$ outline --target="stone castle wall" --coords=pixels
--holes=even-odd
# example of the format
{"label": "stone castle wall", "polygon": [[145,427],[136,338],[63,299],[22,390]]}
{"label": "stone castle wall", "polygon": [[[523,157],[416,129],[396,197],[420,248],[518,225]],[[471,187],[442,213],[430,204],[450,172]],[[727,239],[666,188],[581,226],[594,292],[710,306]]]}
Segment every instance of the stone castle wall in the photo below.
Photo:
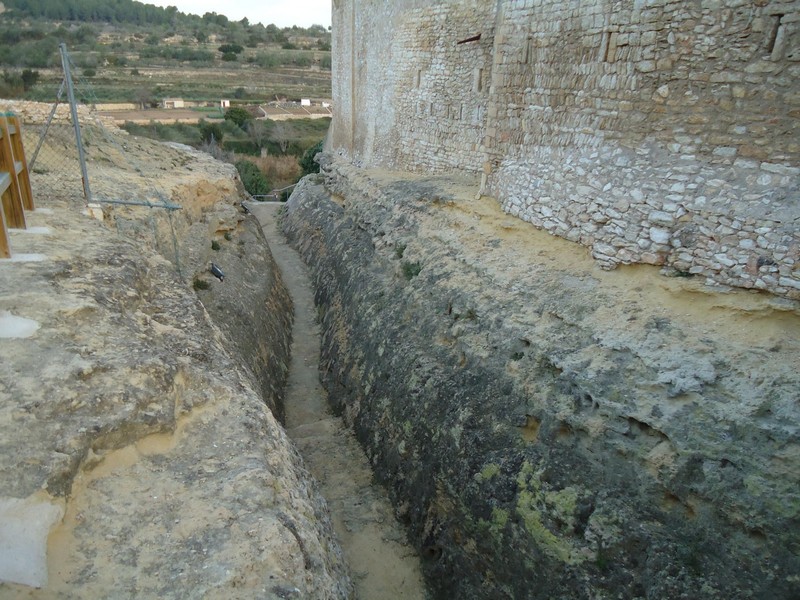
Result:
{"label": "stone castle wall", "polygon": [[482,191],[496,197],[508,213],[589,248],[603,267],[634,263],[665,265],[678,273],[706,276],[710,282],[768,290],[781,296],[800,297],[800,2],[725,0],[636,0],[632,2],[529,0],[510,1],[334,0],[334,96],[338,106],[331,137],[332,148],[358,164],[421,172],[460,171],[482,177]]}

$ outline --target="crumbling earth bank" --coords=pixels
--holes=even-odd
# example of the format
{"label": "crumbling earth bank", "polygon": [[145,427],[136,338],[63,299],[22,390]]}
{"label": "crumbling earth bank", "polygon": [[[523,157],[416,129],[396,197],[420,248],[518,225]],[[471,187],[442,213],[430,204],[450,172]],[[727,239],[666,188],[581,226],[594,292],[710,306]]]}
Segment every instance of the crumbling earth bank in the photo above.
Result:
{"label": "crumbling earth bank", "polygon": [[800,516],[800,458],[797,427],[799,323],[797,303],[762,295],[707,288],[689,279],[669,279],[644,266],[604,273],[572,246],[502,214],[490,198],[476,199],[472,182],[361,170],[325,159],[325,175],[303,181],[288,204],[285,229],[312,268],[323,329],[322,377],[332,402],[352,425],[426,562],[428,581],[439,598],[793,598],[800,594],[798,520]]}
{"label": "crumbling earth bank", "polygon": [[[0,338],[0,496],[0,535],[6,560],[18,550],[33,549],[47,558],[43,572],[29,568],[15,579],[42,589],[11,583],[0,584],[0,596],[34,598],[142,597],[175,598],[348,598],[352,590],[340,550],[333,537],[325,504],[267,403],[280,412],[290,336],[291,304],[257,224],[232,205],[236,188],[229,170],[187,151],[132,138],[130,145],[142,165],[149,158],[173,167],[164,187],[188,210],[176,214],[171,229],[165,216],[136,208],[105,209],[103,224],[82,214],[77,203],[49,200],[46,186],[36,180],[38,210],[29,215],[30,232],[12,232],[12,248],[21,260],[0,264],[0,311],[39,324],[33,335]],[[46,506],[62,517],[47,539],[47,528],[35,539],[15,539],[20,514],[31,522],[41,520]],[[206,276],[210,254],[228,270],[224,283]],[[115,172],[116,183],[127,184],[123,173]],[[176,270],[175,257],[180,256],[182,279]],[[140,185],[138,175],[126,185]]]}

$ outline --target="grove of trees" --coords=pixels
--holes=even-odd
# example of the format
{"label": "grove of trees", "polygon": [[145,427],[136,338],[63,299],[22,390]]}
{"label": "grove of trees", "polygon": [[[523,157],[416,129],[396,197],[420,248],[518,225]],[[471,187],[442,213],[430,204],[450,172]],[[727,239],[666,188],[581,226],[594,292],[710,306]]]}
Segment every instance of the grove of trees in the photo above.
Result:
{"label": "grove of trees", "polygon": [[140,25],[147,25],[170,24],[179,14],[176,7],[161,8],[156,6],[130,0],[4,0],[5,8],[18,11],[30,17],[58,21],[107,22],[125,22]]}

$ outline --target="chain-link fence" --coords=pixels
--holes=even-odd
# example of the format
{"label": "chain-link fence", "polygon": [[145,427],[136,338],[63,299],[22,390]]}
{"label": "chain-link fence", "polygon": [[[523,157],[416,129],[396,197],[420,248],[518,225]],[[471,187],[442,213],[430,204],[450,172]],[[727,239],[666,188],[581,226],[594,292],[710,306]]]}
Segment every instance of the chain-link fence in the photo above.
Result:
{"label": "chain-link fence", "polygon": [[[6,101],[4,108],[20,116],[24,124],[23,133],[29,167],[37,190],[50,198],[106,204],[133,204],[166,208],[172,206],[155,182],[137,163],[136,154],[128,151],[129,138],[94,109],[97,99],[91,84],[81,76],[72,81],[72,73],[77,72],[65,48],[62,45],[62,60],[64,67],[64,79],[60,87],[53,90],[53,104],[18,101]],[[79,131],[75,126],[75,117],[80,125]]]}
{"label": "chain-link fence", "polygon": [[83,200],[82,181],[74,132],[72,124],[67,119],[52,123],[48,129],[46,138],[42,138],[45,117],[40,118],[32,108],[43,109],[46,105],[36,107],[11,105],[11,109],[22,118],[23,140],[31,176],[31,183],[35,197],[40,198],[46,196],[55,199],[69,200],[78,202]]}
{"label": "chain-link fence", "polygon": [[[62,60],[64,67],[64,80],[59,88],[53,90],[53,104],[22,101],[2,101],[2,110],[12,112],[21,118],[24,148],[31,175],[31,186],[38,205],[62,201],[81,207],[101,205],[105,218],[113,214],[112,222],[120,232],[141,237],[145,235],[172,260],[180,273],[180,262],[171,213],[179,208],[159,186],[159,178],[173,166],[174,154],[164,149],[162,157],[157,155],[160,151],[151,147],[143,149],[138,142],[96,111],[97,100],[91,85],[81,76],[72,82],[72,73],[77,72],[64,46],[62,46]],[[126,208],[147,210],[147,215],[130,213]],[[148,166],[142,166],[138,157],[144,158]],[[143,232],[143,222],[150,233]],[[154,173],[153,162],[159,165]]]}

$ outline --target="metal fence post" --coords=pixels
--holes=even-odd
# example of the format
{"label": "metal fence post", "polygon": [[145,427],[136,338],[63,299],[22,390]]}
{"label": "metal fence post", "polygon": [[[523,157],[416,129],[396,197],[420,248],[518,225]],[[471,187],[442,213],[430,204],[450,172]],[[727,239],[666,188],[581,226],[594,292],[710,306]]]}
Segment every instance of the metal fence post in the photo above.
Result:
{"label": "metal fence post", "polygon": [[62,42],[59,47],[60,47],[61,56],[68,96],[75,133],[80,165],[81,169],[84,194],[87,204],[92,204],[92,196],[89,181],[78,115],[77,103],[75,98],[74,87],[69,64],[69,60],[67,52],[66,44]]}

